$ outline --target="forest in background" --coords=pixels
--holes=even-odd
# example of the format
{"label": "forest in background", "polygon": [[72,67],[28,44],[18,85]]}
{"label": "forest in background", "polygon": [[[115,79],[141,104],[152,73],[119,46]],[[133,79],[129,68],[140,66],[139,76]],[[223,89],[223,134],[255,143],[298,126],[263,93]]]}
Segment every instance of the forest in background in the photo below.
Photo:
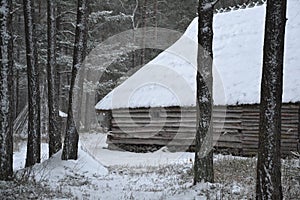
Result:
{"label": "forest in background", "polygon": [[[67,108],[68,117],[64,143],[61,160],[77,159],[79,134],[75,126],[72,108],[73,104],[73,92],[77,73],[83,65],[86,54],[93,48],[110,36],[111,31],[106,35],[102,36],[97,35],[99,27],[91,28],[98,19],[103,17],[105,25],[112,23],[111,27],[115,28],[117,23],[126,24],[126,20],[130,19],[131,28],[135,29],[153,24],[157,28],[159,24],[159,10],[158,1],[154,1],[154,13],[148,10],[148,1],[143,1],[142,7],[137,0],[131,15],[120,12],[115,14],[110,10],[105,10],[93,12],[88,0],[78,0],[76,12],[72,11],[71,6],[67,4],[60,4],[55,8],[52,0],[47,1],[47,23],[43,19],[43,4],[27,0],[23,0],[23,7],[25,34],[23,41],[21,28],[18,36],[13,29],[14,19],[21,23],[22,15],[13,15],[19,11],[18,4],[12,5],[11,1],[2,0],[1,7],[1,81],[1,153],[0,162],[2,170],[0,178],[8,179],[12,173],[12,123],[18,114],[19,103],[23,102],[20,96],[22,84],[25,63],[21,62],[26,58],[28,102],[28,137],[26,163],[25,168],[40,162],[40,142],[41,132],[46,133],[49,124],[49,153],[50,157],[61,149],[61,135],[56,122],[57,109]],[[265,32],[263,67],[263,74],[261,86],[260,124],[258,159],[257,166],[257,198],[265,199],[282,199],[280,157],[280,141],[282,90],[282,77],[286,12],[286,1],[278,2],[267,2]],[[212,62],[208,60],[212,57],[212,47],[213,33],[212,29],[214,8],[216,1],[204,0],[199,2],[198,13],[199,17],[198,36],[198,43],[204,47],[204,51],[198,49],[197,94],[197,108],[201,107],[203,112],[197,112],[197,126],[194,171],[194,186],[202,180],[213,182],[213,159],[212,148],[202,140],[212,131],[208,130],[211,116],[212,96],[208,90],[212,85]],[[143,65],[156,54],[154,50],[142,49],[126,56],[130,61],[127,67]],[[105,73],[114,72],[109,80],[117,80],[125,75],[127,71],[117,71],[114,64],[111,71],[106,69]],[[204,145],[208,153],[203,156],[199,156],[200,148]],[[75,12],[77,22],[72,22],[71,18],[64,19],[64,15],[74,15]],[[58,101],[61,96],[65,96],[67,105]],[[106,82],[100,80],[99,87],[107,87]],[[48,105],[50,119],[46,119],[48,107],[43,105]],[[119,0],[122,9],[126,10],[126,6]],[[45,29],[47,36],[46,43],[43,36]],[[43,66],[47,66],[47,79]],[[63,87],[69,94],[68,98],[64,93]],[[16,73],[17,81],[12,85]],[[76,38],[72,44],[72,36]],[[140,10],[140,18],[136,17],[139,12]],[[54,106],[56,99],[58,107]],[[229,7],[229,9],[236,9],[236,7]],[[66,24],[60,29],[61,24]],[[242,8],[244,4],[237,7]],[[47,28],[43,29],[45,23]],[[63,11],[65,5],[67,9]],[[204,76],[200,76],[200,71]],[[113,77],[117,73],[117,78]]]}

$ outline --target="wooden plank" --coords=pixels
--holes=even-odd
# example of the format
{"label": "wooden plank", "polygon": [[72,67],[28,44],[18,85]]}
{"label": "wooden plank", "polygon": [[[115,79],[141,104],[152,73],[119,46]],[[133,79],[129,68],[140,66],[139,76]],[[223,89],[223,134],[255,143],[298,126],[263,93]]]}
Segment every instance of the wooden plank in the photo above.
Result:
{"label": "wooden plank", "polygon": [[117,131],[118,130],[115,130],[110,133],[115,134],[134,134],[138,135],[139,134],[143,134],[148,135],[146,134],[153,135],[154,133],[159,134],[169,133],[178,134],[187,134],[191,133],[189,134],[195,133],[195,130],[186,130],[182,131],[178,130],[179,131],[167,130],[151,130],[153,131],[149,130],[145,130],[137,132],[135,131],[126,131],[126,132],[121,130]]}
{"label": "wooden plank", "polygon": [[[243,149],[243,155],[246,156],[253,156],[257,155],[257,150],[255,149]],[[291,152],[293,150],[282,150],[281,152],[282,156],[285,156],[292,155]]]}
{"label": "wooden plank", "polygon": [[[154,135],[147,135],[140,133],[131,134],[121,133],[110,134],[109,137],[113,138],[114,137],[122,137],[126,138],[130,137],[134,137],[135,134],[138,138],[141,134],[141,136],[145,136],[157,138],[167,138],[186,139],[194,139],[196,134],[194,133],[188,133],[190,134],[183,133],[179,133],[169,134],[161,132],[158,133]],[[214,134],[212,138],[216,141],[230,142],[234,142],[241,143],[240,137],[237,135],[226,135]],[[162,134],[159,134],[160,133]]]}
{"label": "wooden plank", "polygon": [[[257,154],[257,148],[253,148],[245,149],[243,147],[243,153],[246,157],[246,155]],[[283,149],[282,148],[281,153],[283,156],[288,155],[290,155],[292,150],[293,151],[295,150],[291,149]]]}
{"label": "wooden plank", "polygon": [[123,124],[132,124],[133,122],[137,124],[147,124],[151,122],[152,123],[162,124],[163,123],[194,123],[194,124],[196,123],[196,119],[186,119],[172,118],[168,118],[164,121],[156,121],[148,119],[132,119],[128,120],[128,118],[123,118],[119,119],[112,119],[112,124],[122,123]]}
{"label": "wooden plank", "polygon": [[[196,112],[163,112],[158,116],[163,117],[168,117],[166,116],[173,117],[171,116],[180,117],[194,117],[196,116]],[[129,113],[131,112],[123,113],[117,113],[113,112],[112,115],[114,117],[135,117],[146,116],[150,117],[151,113],[149,112],[143,112]],[[217,113],[212,113],[213,117],[225,118],[223,117],[231,118],[229,117],[236,118],[241,116],[241,114],[224,112],[224,113],[217,112]]]}
{"label": "wooden plank", "polygon": [[154,145],[152,144],[159,145],[163,145],[165,146],[169,144],[170,143],[172,143],[172,145],[188,145],[188,146],[192,144],[194,142],[192,141],[187,139],[185,140],[182,139],[178,140],[168,140],[160,138],[147,138],[147,140],[139,138],[111,138],[113,139],[108,139],[107,142],[108,144],[113,143],[131,144],[143,144]]}
{"label": "wooden plank", "polygon": [[[281,134],[281,138],[298,138],[297,134],[295,132],[290,132],[289,134],[287,133],[285,134]],[[255,133],[245,133],[243,132],[242,134],[243,138],[251,137],[255,137],[257,138],[259,137],[258,133],[254,134]]]}
{"label": "wooden plank", "polygon": [[[111,129],[112,133],[116,133],[121,131],[130,133],[133,132],[151,132],[149,133],[156,131],[175,132],[196,132],[196,127],[188,127],[180,126],[176,127],[164,126],[152,126],[138,127],[140,126],[133,127],[120,126],[116,127],[112,127]],[[236,128],[220,127],[213,127],[213,130],[216,132],[221,132],[226,133],[224,132],[231,133],[239,133],[239,132]]]}
{"label": "wooden plank", "polygon": [[[245,130],[242,132],[243,136],[254,136],[258,137],[259,133],[259,131],[255,131]],[[297,132],[293,131],[285,131],[287,132],[282,132],[281,136],[284,137],[296,136],[297,138]]]}
{"label": "wooden plank", "polygon": [[[186,146],[194,145],[194,140],[192,139],[179,139],[167,140],[159,138],[149,138],[146,140],[140,139],[142,138],[115,138],[115,137],[107,140],[107,143],[110,144],[119,144],[117,143],[126,144],[143,144],[154,145],[152,144],[159,145],[165,145],[163,146],[172,145],[176,145],[181,146],[188,145]],[[236,148],[241,148],[242,146],[241,144],[237,143],[228,143],[219,142],[215,143],[216,148],[217,147]]]}
{"label": "wooden plank", "polygon": [[[196,120],[183,120],[185,119],[179,120],[167,120],[163,121],[149,120],[137,120],[139,121],[134,120],[128,121],[128,119],[126,120],[119,120],[113,119],[112,122],[113,125],[119,124],[122,125],[135,125],[132,123],[139,124],[150,124],[148,123],[155,124],[162,124],[162,125],[166,124],[173,125],[171,124],[189,125],[194,125],[196,124]],[[241,125],[241,121],[220,121],[213,120],[213,124],[216,125],[222,125],[229,126],[240,127]]]}
{"label": "wooden plank", "polygon": [[[254,138],[248,138],[242,142],[245,146],[246,148],[246,145],[253,144],[258,144],[258,139]],[[295,144],[296,146],[297,142],[294,141],[296,140],[290,139],[284,139],[286,140],[281,140],[281,144],[284,145],[291,145]]]}
{"label": "wooden plank", "polygon": [[169,129],[175,128],[177,129],[180,128],[188,129],[187,128],[196,130],[196,125],[194,124],[172,123],[174,124],[168,123],[164,123],[166,124],[161,123],[161,124],[156,123],[152,123],[144,125],[132,124],[133,125],[127,124],[123,124],[119,123],[118,126],[113,126],[113,128],[117,128],[132,129],[149,129],[162,128],[166,129],[171,128]]}
{"label": "wooden plank", "polygon": [[242,144],[240,143],[233,143],[218,141],[214,146],[218,148],[222,148],[220,147],[227,148],[238,149],[242,149]]}
{"label": "wooden plank", "polygon": [[243,132],[252,131],[259,131],[259,127],[257,126],[258,127],[254,126],[250,127],[252,126],[246,126],[248,127],[241,125],[245,128],[243,128]]}

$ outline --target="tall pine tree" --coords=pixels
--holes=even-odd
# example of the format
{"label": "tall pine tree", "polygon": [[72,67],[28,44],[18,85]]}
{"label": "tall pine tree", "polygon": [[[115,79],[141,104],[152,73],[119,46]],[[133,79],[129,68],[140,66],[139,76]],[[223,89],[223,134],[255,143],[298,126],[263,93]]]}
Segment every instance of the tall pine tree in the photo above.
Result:
{"label": "tall pine tree", "polygon": [[25,25],[25,34],[26,54],[27,68],[28,90],[28,101],[29,105],[28,122],[28,136],[27,151],[26,162],[25,166],[28,167],[40,162],[41,141],[40,124],[40,101],[39,78],[39,73],[37,59],[38,58],[37,54],[35,33],[34,12],[34,4],[32,0],[23,0],[23,4]]}
{"label": "tall pine tree", "polygon": [[12,87],[13,83],[12,78],[13,60],[12,55],[13,57],[13,48],[12,41],[13,43],[12,32],[12,16],[11,12],[12,8],[12,1],[8,0],[1,0],[0,11],[0,33],[1,37],[0,42],[0,170],[0,180],[7,180],[11,178],[13,174],[13,134],[12,127],[13,123],[12,114],[13,114],[12,109]]}
{"label": "tall pine tree", "polygon": [[62,156],[62,160],[75,159],[75,161],[78,157],[78,145],[79,135],[75,125],[74,118],[74,113],[72,112],[73,104],[73,92],[76,78],[78,70],[82,67],[86,52],[87,28],[87,16],[89,0],[78,0],[77,17],[77,21],[75,37],[75,44],[73,58],[73,62],[71,82],[69,96],[68,114],[66,132],[64,143]]}
{"label": "tall pine tree", "polygon": [[261,94],[259,140],[259,148],[257,166],[257,182],[256,186],[257,199],[282,199],[281,172],[281,141],[281,115],[282,93],[283,71],[284,43],[286,19],[286,0],[276,1],[278,0],[268,0],[267,3],[265,28],[265,32],[263,56],[263,70],[261,86]]}
{"label": "tall pine tree", "polygon": [[212,104],[213,106],[212,89],[213,80],[212,73],[212,63],[213,53],[212,49],[213,35],[213,4],[212,0],[200,0],[198,10],[198,41],[197,70],[197,75],[196,79],[197,85],[196,99],[197,115],[195,150],[194,177],[194,184],[203,181],[214,182],[213,165],[213,148],[212,126],[210,126],[212,114]]}
{"label": "tall pine tree", "polygon": [[61,138],[59,116],[58,95],[58,91],[57,78],[58,74],[56,68],[56,10],[56,0],[47,0],[47,24],[48,22],[47,31],[48,39],[47,62],[47,70],[48,92],[48,97],[49,119],[49,155],[50,157],[61,149],[62,145]]}

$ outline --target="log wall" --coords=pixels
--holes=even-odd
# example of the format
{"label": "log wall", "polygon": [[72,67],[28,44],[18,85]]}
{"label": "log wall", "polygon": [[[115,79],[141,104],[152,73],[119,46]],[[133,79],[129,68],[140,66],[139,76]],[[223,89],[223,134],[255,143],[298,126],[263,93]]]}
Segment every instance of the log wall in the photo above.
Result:
{"label": "log wall", "polygon": [[[111,114],[111,126],[107,141],[110,148],[117,144],[132,145],[153,145],[175,147],[175,150],[185,150],[189,149],[194,145],[194,141],[196,129],[196,112],[195,108],[168,107],[168,108],[150,108],[128,109],[130,110],[123,109],[113,110]],[[241,105],[239,106],[230,106],[224,107],[220,106],[216,106],[213,113],[213,120],[214,144],[216,150],[225,150],[232,153],[249,156],[256,155],[258,144],[259,122],[259,105]],[[282,154],[289,155],[291,151],[297,151],[297,147],[299,139],[299,134],[298,130],[299,122],[299,105],[293,104],[283,104],[282,111]]]}
{"label": "log wall", "polygon": [[[298,133],[299,113],[299,106],[295,104],[283,104],[282,109],[282,121],[281,130],[282,128],[281,137],[281,149],[283,155],[290,155],[290,151],[297,151],[297,145],[299,137]],[[259,105],[243,106],[242,125],[243,128],[242,133],[243,155],[256,155],[258,146],[259,121]]]}

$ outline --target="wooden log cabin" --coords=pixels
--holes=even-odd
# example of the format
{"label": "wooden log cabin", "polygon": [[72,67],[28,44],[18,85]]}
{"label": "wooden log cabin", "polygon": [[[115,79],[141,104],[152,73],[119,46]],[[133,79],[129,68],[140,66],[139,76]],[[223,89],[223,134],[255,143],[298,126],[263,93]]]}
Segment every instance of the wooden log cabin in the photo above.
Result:
{"label": "wooden log cabin", "polygon": [[[183,150],[192,149],[194,142],[196,127],[195,88],[197,42],[197,17],[193,21],[179,40],[143,67],[101,100],[96,106],[100,121],[108,130],[107,143],[112,150],[116,147],[130,149],[131,145],[137,151],[150,146],[167,146],[176,150]],[[259,130],[259,109],[262,60],[265,12],[265,5],[224,13],[214,14],[214,65],[213,72],[214,80],[213,87],[214,105],[212,121],[215,149],[237,154],[249,156],[255,155],[257,151]],[[285,56],[283,86],[282,123],[282,155],[290,155],[291,151],[299,150],[299,130],[300,70],[299,41],[300,23],[293,23],[293,18],[300,8],[299,3],[295,0],[288,0],[288,18],[286,32]]]}

